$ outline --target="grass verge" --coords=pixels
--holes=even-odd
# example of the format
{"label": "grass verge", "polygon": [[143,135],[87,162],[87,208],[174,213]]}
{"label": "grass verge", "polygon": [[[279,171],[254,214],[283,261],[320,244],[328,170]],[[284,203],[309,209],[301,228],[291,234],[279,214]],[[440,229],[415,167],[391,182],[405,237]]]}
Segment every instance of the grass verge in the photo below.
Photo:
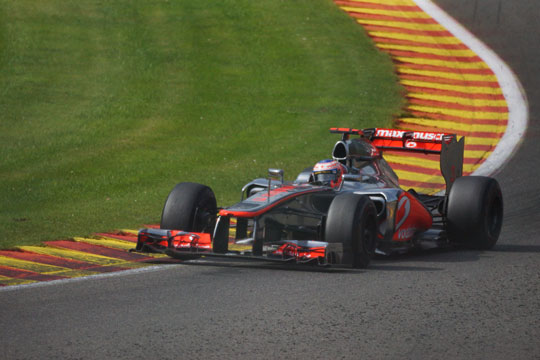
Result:
{"label": "grass verge", "polygon": [[213,187],[220,205],[230,205],[239,199],[241,186],[256,177],[265,176],[267,167],[282,167],[289,180],[304,168],[328,156],[337,137],[328,133],[329,126],[362,127],[389,125],[402,106],[402,95],[389,57],[377,51],[359,26],[329,0],[275,1],[224,0],[219,2],[122,0],[107,2],[95,0],[0,0],[0,213],[0,248],[158,222],[163,202],[176,182],[197,181]]}

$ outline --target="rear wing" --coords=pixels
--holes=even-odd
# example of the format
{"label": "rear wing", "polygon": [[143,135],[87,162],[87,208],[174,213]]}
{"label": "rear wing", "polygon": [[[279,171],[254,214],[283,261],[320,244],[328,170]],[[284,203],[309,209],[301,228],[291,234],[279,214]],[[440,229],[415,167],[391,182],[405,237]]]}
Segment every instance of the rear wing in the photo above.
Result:
{"label": "rear wing", "polygon": [[379,149],[397,150],[414,151],[428,153],[436,153],[440,154],[442,149],[442,143],[450,143],[453,138],[457,138],[455,134],[451,134],[432,132],[411,131],[391,129],[377,129],[372,129],[364,130],[364,135],[370,139],[373,145]]}
{"label": "rear wing", "polygon": [[379,128],[361,129],[363,130],[348,128],[331,128],[330,133],[343,133],[342,141],[348,140],[351,135],[358,135],[367,138],[377,149],[382,150],[410,151],[440,154],[442,149],[442,143],[449,143],[457,136],[454,134],[431,132],[409,131],[405,130]]}
{"label": "rear wing", "polygon": [[362,130],[350,128],[331,128],[329,132],[342,134],[342,142],[348,141],[351,135],[357,135],[367,139],[379,150],[387,150],[413,152],[420,152],[428,154],[440,154],[440,169],[446,183],[446,191],[448,193],[455,179],[462,176],[464,145],[464,136],[458,142],[456,134],[450,134],[439,132],[434,132],[412,131],[396,129],[377,128],[363,129]]}

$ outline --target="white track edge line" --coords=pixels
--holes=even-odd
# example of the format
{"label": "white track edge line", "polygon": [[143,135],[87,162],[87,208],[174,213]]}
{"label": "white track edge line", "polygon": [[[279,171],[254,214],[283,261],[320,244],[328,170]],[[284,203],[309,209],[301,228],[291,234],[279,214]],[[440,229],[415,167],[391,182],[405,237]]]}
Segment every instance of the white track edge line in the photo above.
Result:
{"label": "white track edge line", "polygon": [[509,113],[507,128],[504,134],[493,152],[479,168],[474,171],[472,175],[492,175],[502,168],[505,163],[514,155],[522,141],[526,131],[528,123],[528,105],[526,95],[519,80],[507,64],[493,51],[449,15],[431,1],[429,0],[413,0],[420,8],[443,26],[472,50],[487,64],[496,75],[503,93],[508,105]]}
{"label": "white track edge line", "polygon": [[77,282],[85,281],[89,280],[114,277],[123,276],[146,272],[150,272],[162,270],[166,268],[170,268],[172,266],[179,266],[183,264],[164,264],[162,265],[156,265],[139,268],[136,269],[117,271],[106,273],[76,277],[56,280],[46,281],[39,281],[34,283],[11,285],[0,287],[0,292],[5,292],[26,289],[32,288],[49,286],[53,285]]}

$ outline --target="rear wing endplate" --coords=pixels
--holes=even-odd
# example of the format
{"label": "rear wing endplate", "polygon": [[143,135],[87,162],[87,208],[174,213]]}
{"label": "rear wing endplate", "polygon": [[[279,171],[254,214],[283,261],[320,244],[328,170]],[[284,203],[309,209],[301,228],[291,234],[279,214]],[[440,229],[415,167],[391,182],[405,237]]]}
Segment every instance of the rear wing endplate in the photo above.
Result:
{"label": "rear wing endplate", "polygon": [[465,137],[461,137],[460,141],[456,141],[456,137],[453,137],[449,143],[443,142],[442,144],[440,159],[440,169],[446,184],[446,195],[448,195],[453,184],[457,178],[462,176],[463,170],[464,147],[465,143]]}

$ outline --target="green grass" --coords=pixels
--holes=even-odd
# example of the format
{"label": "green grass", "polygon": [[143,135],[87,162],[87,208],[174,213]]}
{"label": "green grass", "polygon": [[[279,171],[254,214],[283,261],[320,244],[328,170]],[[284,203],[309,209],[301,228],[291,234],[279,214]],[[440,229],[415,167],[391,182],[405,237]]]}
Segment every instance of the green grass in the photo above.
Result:
{"label": "green grass", "polygon": [[159,222],[162,205],[169,191],[179,181],[197,181],[213,187],[220,205],[229,205],[239,200],[241,186],[256,177],[264,177],[268,167],[283,167],[287,179],[293,179],[303,168],[329,156],[337,137],[328,133],[329,126],[364,127],[388,125],[404,103],[390,60],[376,49],[359,26],[329,0],[223,0],[219,1],[151,0],[0,0],[0,244],[2,248],[123,228],[136,228],[142,224]]}

